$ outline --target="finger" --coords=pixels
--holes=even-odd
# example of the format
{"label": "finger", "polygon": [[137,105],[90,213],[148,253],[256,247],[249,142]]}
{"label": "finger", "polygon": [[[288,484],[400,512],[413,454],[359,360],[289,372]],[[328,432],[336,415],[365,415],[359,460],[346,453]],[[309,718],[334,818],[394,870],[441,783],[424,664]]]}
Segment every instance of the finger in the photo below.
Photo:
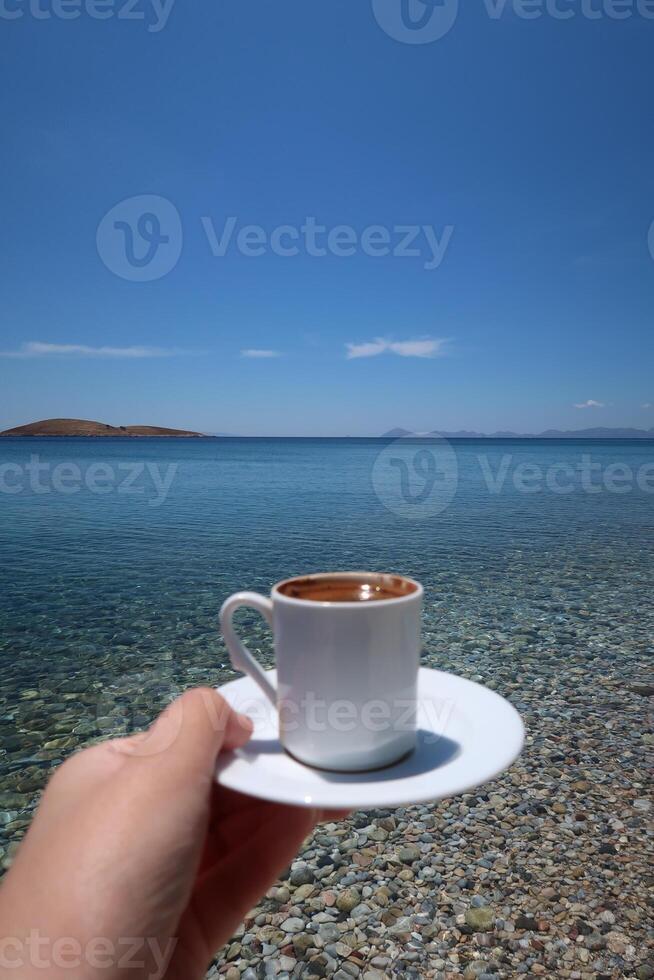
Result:
{"label": "finger", "polygon": [[209,688],[198,688],[188,692],[172,703],[145,733],[117,743],[116,750],[145,763],[148,771],[155,772],[168,788],[192,783],[196,779],[213,781],[216,757],[221,750],[230,750],[241,746],[249,739],[253,728],[251,719],[234,711],[218,692]]}

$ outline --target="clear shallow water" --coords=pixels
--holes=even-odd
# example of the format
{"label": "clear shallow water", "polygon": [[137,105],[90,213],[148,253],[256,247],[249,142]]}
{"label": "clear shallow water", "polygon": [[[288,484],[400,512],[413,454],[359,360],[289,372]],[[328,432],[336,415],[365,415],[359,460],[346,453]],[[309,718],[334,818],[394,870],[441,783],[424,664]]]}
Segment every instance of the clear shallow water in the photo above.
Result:
{"label": "clear shallow water", "polygon": [[[462,441],[452,444],[458,481],[426,495],[427,512],[453,496],[442,510],[424,518],[424,494],[441,450],[424,441],[391,446],[380,440],[108,439],[1,439],[3,486],[19,492],[0,492],[0,652],[3,673],[1,749],[5,771],[54,762],[81,741],[144,724],[160,704],[194,682],[217,682],[231,675],[216,627],[220,601],[240,587],[266,591],[280,578],[314,570],[368,568],[408,573],[425,583],[425,659],[444,664],[456,650],[482,651],[504,645],[508,654],[547,642],[564,656],[592,641],[598,650],[639,650],[650,641],[654,512],[653,442],[556,441]],[[256,616],[243,613],[244,630],[265,660],[271,657],[270,637]],[[528,493],[515,475],[521,464],[537,465],[542,475],[527,472]],[[390,465],[392,457],[406,462],[408,492],[398,497],[402,463]],[[104,478],[88,485],[89,466],[105,464]],[[25,467],[34,456],[44,467],[36,480]],[[167,495],[154,481],[174,472]],[[548,489],[548,481],[573,487],[565,494]],[[422,459],[416,469],[416,454],[427,449],[436,462]]]}

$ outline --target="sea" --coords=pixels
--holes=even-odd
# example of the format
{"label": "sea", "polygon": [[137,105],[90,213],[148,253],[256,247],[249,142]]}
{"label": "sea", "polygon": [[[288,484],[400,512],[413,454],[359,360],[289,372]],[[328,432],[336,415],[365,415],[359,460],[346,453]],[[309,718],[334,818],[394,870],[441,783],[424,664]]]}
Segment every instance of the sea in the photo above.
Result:
{"label": "sea", "polygon": [[[435,666],[446,664],[455,651],[471,651],[480,658],[499,644],[509,657],[544,643],[570,656],[584,645],[625,655],[650,643],[654,578],[654,442],[649,440],[429,440],[234,438],[5,438],[0,441],[0,653],[3,677],[0,709],[0,764],[8,771],[53,765],[83,742],[140,728],[176,694],[197,683],[218,684],[234,675],[219,633],[218,610],[225,597],[239,589],[267,592],[275,581],[306,572],[355,569],[392,571],[413,576],[425,584],[424,659]],[[274,661],[268,628],[253,612],[241,612],[242,633],[265,665]]]}

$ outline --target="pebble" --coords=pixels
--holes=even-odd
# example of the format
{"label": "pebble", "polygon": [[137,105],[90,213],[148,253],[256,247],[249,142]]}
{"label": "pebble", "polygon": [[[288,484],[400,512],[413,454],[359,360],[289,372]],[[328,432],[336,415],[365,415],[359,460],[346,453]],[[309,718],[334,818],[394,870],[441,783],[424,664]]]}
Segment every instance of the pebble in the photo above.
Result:
{"label": "pebble", "polygon": [[300,886],[314,882],[314,871],[306,864],[299,864],[292,869],[290,876],[290,883],[295,886]]}
{"label": "pebble", "polygon": [[408,864],[413,863],[419,859],[421,855],[420,851],[417,847],[411,846],[405,846],[400,848],[399,847],[397,854],[400,861]]}
{"label": "pebble", "polygon": [[316,945],[316,939],[315,935],[310,935],[306,933],[301,933],[294,936],[292,942],[293,948],[297,956],[301,959],[309,949]]}
{"label": "pebble", "polygon": [[316,890],[314,884],[303,884],[298,887],[293,894],[293,900],[295,903],[304,901],[312,895]]}
{"label": "pebble", "polygon": [[336,901],[336,907],[341,911],[346,913],[352,911],[356,906],[360,904],[361,898],[360,894],[356,889],[348,888],[338,894]]}
{"label": "pebble", "polygon": [[465,923],[475,931],[484,932],[493,926],[495,918],[493,910],[487,907],[469,908],[465,913]]}
{"label": "pebble", "polygon": [[333,942],[337,940],[340,936],[340,928],[334,923],[325,923],[319,926],[318,933],[319,937],[326,943]]}
{"label": "pebble", "polygon": [[537,924],[533,916],[527,915],[519,915],[515,921],[515,928],[521,930],[537,930]]}
{"label": "pebble", "polygon": [[281,929],[287,933],[300,933],[304,928],[304,922],[301,918],[295,917],[290,917],[281,923]]}

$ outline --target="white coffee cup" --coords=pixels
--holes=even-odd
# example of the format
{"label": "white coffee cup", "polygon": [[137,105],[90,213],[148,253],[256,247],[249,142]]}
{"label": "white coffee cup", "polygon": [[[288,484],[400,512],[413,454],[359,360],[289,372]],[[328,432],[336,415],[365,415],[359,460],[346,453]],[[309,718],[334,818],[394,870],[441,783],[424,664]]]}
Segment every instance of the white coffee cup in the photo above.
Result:
{"label": "white coffee cup", "polygon": [[[421,584],[404,576],[362,572],[306,575],[276,583],[269,598],[253,592],[238,592],[225,601],[220,612],[221,627],[234,668],[251,676],[279,712],[280,739],[287,752],[301,762],[319,768],[337,771],[366,771],[389,766],[408,754],[415,747],[417,684],[420,655],[420,620],[423,592]],[[256,609],[272,626],[277,672],[277,687],[236,635],[232,620],[236,609],[245,606]]]}

